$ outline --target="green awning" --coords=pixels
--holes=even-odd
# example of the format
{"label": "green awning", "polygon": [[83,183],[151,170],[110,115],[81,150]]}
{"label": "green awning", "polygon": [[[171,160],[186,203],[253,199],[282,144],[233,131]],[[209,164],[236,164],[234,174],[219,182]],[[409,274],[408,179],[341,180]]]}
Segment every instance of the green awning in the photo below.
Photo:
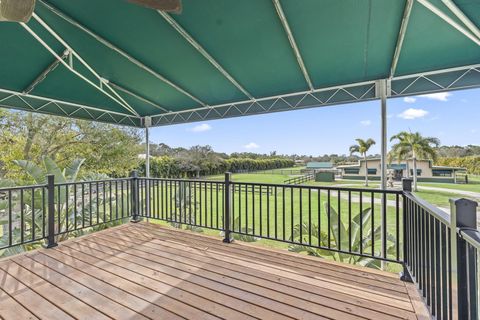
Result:
{"label": "green awning", "polygon": [[[4,107],[142,127],[149,116],[155,126],[281,111],[377,99],[376,86],[379,80],[386,80],[390,98],[480,86],[480,1],[462,0],[300,0],[183,0],[183,12],[178,15],[161,13],[120,0],[38,0],[35,15],[25,27],[16,23],[0,22],[0,106]],[[64,62],[59,64],[46,45]]]}

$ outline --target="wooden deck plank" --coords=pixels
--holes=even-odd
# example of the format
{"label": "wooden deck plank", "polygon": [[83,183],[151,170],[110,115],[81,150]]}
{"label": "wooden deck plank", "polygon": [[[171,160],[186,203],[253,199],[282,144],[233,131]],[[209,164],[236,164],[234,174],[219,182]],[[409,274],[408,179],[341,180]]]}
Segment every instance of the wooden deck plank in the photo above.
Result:
{"label": "wooden deck plank", "polygon": [[[242,244],[238,246],[237,242],[228,247],[228,253],[234,252],[248,260],[252,258],[269,264],[273,261],[278,265],[284,266],[288,268],[294,268],[299,272],[301,272],[308,276],[326,275],[331,279],[336,279],[347,280],[352,283],[354,283],[358,286],[373,290],[376,292],[384,292],[388,294],[392,291],[400,292],[404,294],[405,301],[409,299],[405,287],[397,281],[394,283],[390,282],[390,278],[385,276],[389,281],[385,282],[382,278],[365,276],[368,273],[362,270],[339,267],[333,269],[329,268],[327,269],[319,267],[305,266],[302,258],[302,263],[298,263],[298,256],[296,262],[289,259],[283,259],[286,257],[291,258],[287,254],[283,258],[281,254],[273,255],[269,255],[250,246],[246,251]],[[191,238],[197,235],[186,232],[182,239],[178,239],[178,235],[170,233],[175,231],[162,229],[162,232],[168,235],[162,234],[163,237],[173,237],[177,241],[186,241],[190,240],[196,243],[204,243],[209,246],[214,246],[218,249],[224,251],[226,248],[219,243],[212,242],[210,238],[202,237],[198,239]],[[153,230],[158,231],[152,225]],[[127,232],[128,229],[123,229]],[[137,230],[133,229],[134,233]]]}
{"label": "wooden deck plank", "polygon": [[129,319],[142,320],[148,319],[148,318],[120,304],[115,301],[104,296],[78,282],[75,281],[45,266],[26,256],[11,259],[26,269],[44,280],[55,284],[55,286],[95,309],[114,319],[125,320]]}
{"label": "wooden deck plank", "polygon": [[125,278],[97,266],[92,265],[81,260],[73,257],[67,254],[69,250],[61,251],[57,249],[43,251],[42,254],[46,255],[70,266],[87,272],[93,277],[100,280],[114,285],[121,290],[128,292],[138,298],[142,299],[184,318],[193,319],[218,319],[218,318],[199,309],[194,308],[188,304],[184,304],[181,299],[190,299],[190,296],[180,295],[178,300],[171,297],[178,297],[168,291],[164,292],[156,291],[149,288],[129,279]]}
{"label": "wooden deck plank", "polygon": [[[59,249],[58,250],[69,254],[80,260],[85,261],[114,274],[120,275],[144,286],[154,291],[172,296],[177,300],[209,313],[233,319],[243,319],[248,318],[248,314],[242,313],[242,307],[249,307],[229,297],[216,294],[212,291],[199,286],[190,286],[181,280],[167,275],[163,278],[157,279],[145,276],[141,271],[143,271],[143,267],[123,262],[119,263],[115,263],[109,260],[110,256],[83,246],[78,243],[71,242]],[[231,303],[238,302],[237,310],[235,311],[223,305],[226,301]],[[261,310],[255,310],[257,311],[262,314]]]}
{"label": "wooden deck plank", "polygon": [[[138,297],[130,293],[130,287],[126,288],[129,291],[125,291],[108,282],[96,278],[88,273],[90,271],[95,272],[97,271],[90,268],[77,269],[67,264],[55,259],[50,256],[53,250],[49,250],[45,252],[36,252],[27,256],[44,266],[56,271],[71,279],[81,283],[87,287],[107,297],[112,300],[132,309],[150,319],[156,319],[160,318],[165,319],[181,319],[181,317],[160,307]],[[68,257],[67,260],[73,260],[72,258]]]}
{"label": "wooden deck plank", "polygon": [[0,265],[0,268],[33,291],[61,309],[66,313],[70,314],[73,318],[85,317],[102,320],[111,319],[107,315],[85,303],[77,298],[60,289],[48,281],[25,269],[20,265],[12,261],[9,263]]}
{"label": "wooden deck plank", "polygon": [[113,235],[109,234],[97,235],[89,241],[98,241],[98,243],[103,243],[107,242],[113,245],[125,245],[123,249],[135,247],[129,253],[136,254],[140,253],[144,257],[158,256],[190,266],[206,270],[210,270],[215,273],[217,277],[227,276],[244,282],[285,293],[293,297],[303,299],[307,302],[315,303],[321,305],[327,306],[334,309],[369,318],[377,316],[383,315],[385,319],[397,319],[400,317],[406,319],[414,319],[415,315],[413,313],[379,304],[370,309],[372,303],[365,301],[357,303],[359,299],[355,297],[344,295],[339,295],[335,292],[326,290],[324,293],[319,287],[313,287],[311,291],[303,291],[304,287],[309,285],[296,282],[288,286],[279,281],[280,277],[270,276],[265,277],[263,272],[244,266],[237,266],[233,260],[231,263],[223,263],[216,259],[211,259],[198,252],[194,254],[185,251],[186,246],[169,247],[170,243],[164,241],[161,245],[150,242],[139,240],[138,236],[130,238],[126,235],[118,233]]}
{"label": "wooden deck plank", "polygon": [[[119,244],[104,242],[91,242],[91,246],[95,247],[103,252],[108,252],[122,259],[140,264],[151,269],[177,275],[187,278],[191,281],[195,280],[201,283],[205,284],[205,279],[208,287],[217,287],[217,283],[248,292],[257,303],[261,299],[265,301],[269,299],[275,302],[301,309],[305,311],[330,318],[343,319],[361,319],[358,315],[337,310],[333,308],[309,302],[292,295],[288,295],[283,292],[266,288],[256,283],[251,283],[231,277],[212,272],[201,268],[184,264],[152,254],[143,252],[136,247],[135,248]],[[269,303],[274,307],[272,302]],[[231,294],[229,291],[225,293]]]}
{"label": "wooden deck plank", "polygon": [[[224,285],[212,283],[207,281],[196,278],[189,274],[182,274],[178,271],[165,272],[161,272],[160,266],[155,270],[149,268],[142,265],[147,261],[132,259],[133,261],[120,258],[116,255],[121,253],[105,250],[96,245],[82,242],[80,243],[69,243],[69,247],[83,253],[98,257],[104,261],[128,269],[149,279],[161,281],[193,293],[199,293],[203,296],[208,297],[226,307],[229,312],[233,310],[241,311],[249,315],[258,315],[262,318],[276,317],[278,319],[297,318],[314,319],[324,319],[315,315],[280,304],[275,304],[273,300],[263,299],[260,296],[247,294],[235,288],[230,288]],[[294,313],[294,316],[290,316],[289,313]],[[278,310],[272,308],[278,306]],[[231,318],[227,313],[227,318]]]}
{"label": "wooden deck plank", "polygon": [[7,319],[85,319],[259,319],[373,319],[384,320],[407,319],[430,319],[428,311],[414,286],[400,281],[397,276],[381,271],[347,265],[274,249],[267,249],[251,244],[238,243],[224,244],[218,238],[146,223],[138,223],[119,226],[63,242],[57,248],[37,250],[0,261],[0,319]]}
{"label": "wooden deck plank", "polygon": [[66,319],[64,320],[74,319],[74,318],[35,292],[1,269],[0,270],[0,277],[2,290],[9,294],[13,298],[21,304],[25,308],[39,318],[44,319],[61,320]]}
{"label": "wooden deck plank", "polygon": [[[317,270],[326,268],[332,270],[337,271],[340,269],[346,272],[355,274],[355,275],[371,279],[375,279],[392,283],[398,283],[398,275],[380,270],[370,268],[366,269],[365,267],[328,260],[322,260],[321,268],[318,263],[318,258],[305,255],[301,255],[302,259],[302,264],[311,266],[317,268]],[[257,252],[263,255],[277,257],[281,259],[286,259],[297,263],[299,254],[292,252],[260,246],[254,243],[240,242],[232,242],[233,246],[238,246],[238,248],[250,252]],[[175,233],[181,231],[184,239],[185,238],[193,236],[195,238],[199,234],[191,231],[173,229],[160,226],[157,224],[152,224],[141,222],[142,228],[137,228],[136,231],[149,230],[146,228],[152,228],[166,233],[171,232]],[[218,242],[218,238],[210,235],[201,234],[201,239],[208,239],[215,242]],[[128,225],[122,230],[127,232],[131,231],[136,226]]]}
{"label": "wooden deck plank", "polygon": [[[255,268],[259,270],[266,270],[268,273],[275,269],[275,273],[284,277],[300,281],[306,283],[311,283],[321,287],[334,290],[355,296],[360,296],[373,301],[378,301],[396,307],[402,307],[409,311],[413,311],[408,295],[394,291],[390,292],[385,292],[379,291],[374,288],[370,289],[352,284],[351,281],[347,281],[326,276],[321,276],[307,272],[302,271],[301,268],[282,266],[281,262],[275,261],[270,262],[266,261],[259,255],[248,257],[236,253],[234,248],[230,249],[230,245],[226,246],[218,240],[215,242],[206,242],[200,234],[195,242],[185,242],[183,233],[175,238],[163,235],[163,228],[156,236],[161,239],[151,238],[159,244],[165,237],[175,242],[187,244],[197,248],[202,248],[217,256],[226,256],[235,259],[239,259]],[[299,254],[299,266],[303,257]],[[151,229],[148,231],[154,233],[159,232]],[[397,281],[401,284],[401,280]]]}
{"label": "wooden deck plank", "polygon": [[29,320],[38,319],[37,317],[30,312],[23,306],[10,296],[4,290],[0,289],[0,319],[8,320],[23,319]]}

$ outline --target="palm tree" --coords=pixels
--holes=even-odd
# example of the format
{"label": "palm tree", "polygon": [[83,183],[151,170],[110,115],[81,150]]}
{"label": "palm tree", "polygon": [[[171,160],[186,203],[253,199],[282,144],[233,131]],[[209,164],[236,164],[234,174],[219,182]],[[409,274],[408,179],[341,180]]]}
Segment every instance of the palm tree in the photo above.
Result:
{"label": "palm tree", "polygon": [[411,156],[413,163],[413,177],[414,191],[418,191],[417,184],[417,157],[435,160],[437,155],[435,149],[440,143],[439,138],[429,137],[424,137],[418,132],[414,133],[403,131],[391,137],[390,141],[397,140],[397,143],[392,146],[392,155],[399,160],[406,159],[408,164],[408,157]]}
{"label": "palm tree", "polygon": [[365,164],[365,186],[368,186],[368,174],[367,157],[367,153],[372,146],[376,144],[376,143],[373,139],[369,138],[368,140],[365,140],[358,138],[356,140],[358,144],[350,146],[349,151],[350,149],[350,154],[357,153],[361,154],[363,156]]}

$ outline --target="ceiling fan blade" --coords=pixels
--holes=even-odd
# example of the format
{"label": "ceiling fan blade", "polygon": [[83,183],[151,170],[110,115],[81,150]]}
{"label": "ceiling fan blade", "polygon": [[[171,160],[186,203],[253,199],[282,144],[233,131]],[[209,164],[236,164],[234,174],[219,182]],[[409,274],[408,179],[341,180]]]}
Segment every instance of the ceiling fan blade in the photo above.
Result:
{"label": "ceiling fan blade", "polygon": [[166,12],[180,13],[182,10],[182,5],[181,0],[128,0],[129,2],[149,8]]}
{"label": "ceiling fan blade", "polygon": [[32,15],[35,7],[35,0],[0,0],[0,21],[23,22],[28,22]]}

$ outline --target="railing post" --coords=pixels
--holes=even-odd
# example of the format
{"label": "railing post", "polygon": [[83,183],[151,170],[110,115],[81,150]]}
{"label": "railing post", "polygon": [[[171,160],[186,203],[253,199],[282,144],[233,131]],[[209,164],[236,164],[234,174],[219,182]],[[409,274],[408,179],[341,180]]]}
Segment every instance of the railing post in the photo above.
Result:
{"label": "railing post", "polygon": [[232,173],[229,172],[225,173],[224,194],[224,206],[225,204],[224,211],[224,237],[223,242],[226,243],[230,243],[234,240],[232,239],[231,238],[231,207],[230,203],[231,199],[231,188],[230,184],[231,180],[231,174]]}
{"label": "railing post", "polygon": [[138,191],[138,172],[133,170],[130,176],[131,176],[131,190],[132,210],[132,217],[131,222],[135,223],[139,222],[138,213],[139,189]]}
{"label": "railing post", "polygon": [[45,246],[47,248],[57,247],[55,246],[59,245],[55,242],[55,179],[54,175],[47,175],[47,211],[48,209],[47,222],[48,229],[47,242]]}
{"label": "railing post", "polygon": [[409,178],[403,178],[402,181],[402,190],[405,192],[412,192],[413,189],[412,188],[413,179]]}
{"label": "railing post", "polygon": [[[476,259],[467,259],[467,246],[466,241],[461,238],[458,231],[459,228],[468,228],[477,229],[477,218],[476,209],[478,204],[473,200],[463,199],[450,199],[451,209],[451,219],[450,223],[451,237],[451,271],[452,283],[451,287],[452,301],[452,311],[453,319],[469,319],[469,298],[471,298],[469,294],[468,272],[469,268],[475,268]],[[476,285],[476,283],[470,283],[470,285]]]}
{"label": "railing post", "polygon": [[406,265],[407,261],[406,261],[408,254],[409,250],[408,235],[407,214],[408,214],[407,199],[405,193],[409,193],[412,192],[412,186],[413,180],[409,178],[403,178],[402,181],[402,189],[404,193],[403,200],[403,207],[402,205],[403,211],[403,271],[400,278],[402,281],[409,282],[414,282],[408,270]]}

